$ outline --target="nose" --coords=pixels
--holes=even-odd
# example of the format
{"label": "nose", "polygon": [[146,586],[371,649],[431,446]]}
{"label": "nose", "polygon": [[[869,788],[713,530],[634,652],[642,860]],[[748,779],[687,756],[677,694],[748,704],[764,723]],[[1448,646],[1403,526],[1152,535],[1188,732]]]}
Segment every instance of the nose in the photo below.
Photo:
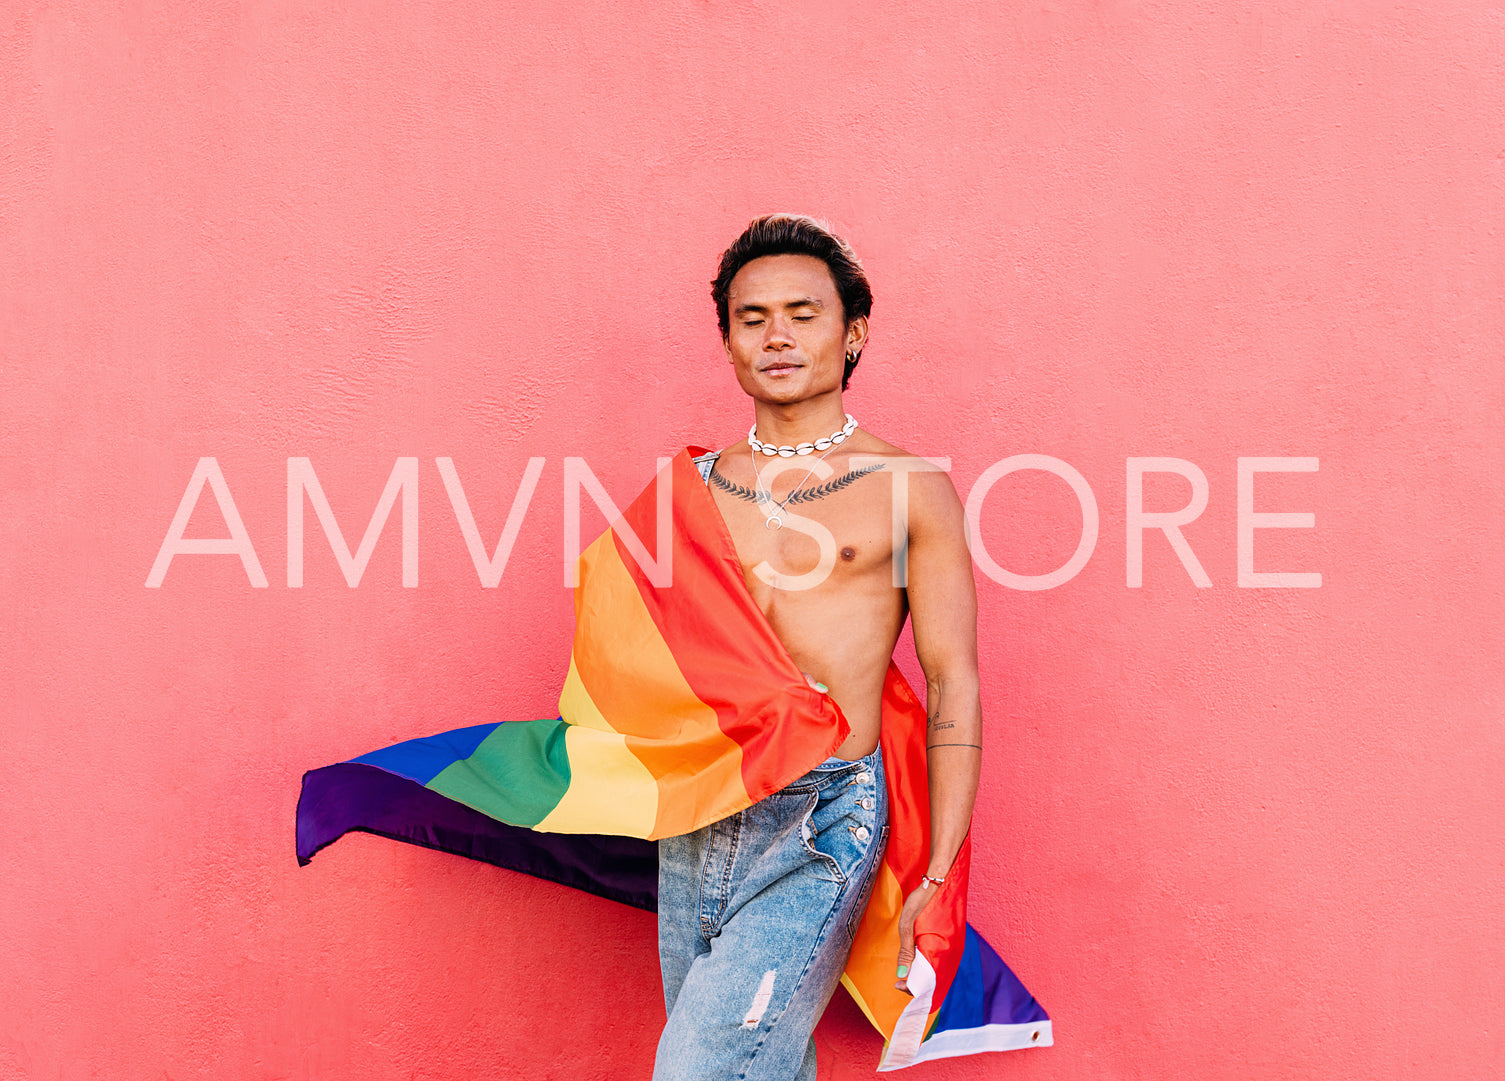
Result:
{"label": "nose", "polygon": [[780,350],[793,348],[795,344],[790,323],[786,318],[776,315],[768,320],[763,346],[765,350]]}

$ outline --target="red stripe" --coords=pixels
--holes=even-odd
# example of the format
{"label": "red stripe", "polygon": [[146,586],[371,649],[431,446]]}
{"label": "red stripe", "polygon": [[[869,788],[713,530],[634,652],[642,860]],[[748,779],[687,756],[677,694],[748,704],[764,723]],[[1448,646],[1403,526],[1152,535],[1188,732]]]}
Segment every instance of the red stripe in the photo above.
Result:
{"label": "red stripe", "polygon": [[[754,802],[787,785],[833,752],[847,737],[849,725],[832,699],[811,689],[746,587],[730,534],[692,459],[697,447],[678,453],[667,468],[672,480],[672,585],[661,589],[653,586],[614,530],[612,535],[625,566],[638,584],[644,603],[694,693],[716,712],[721,730],[743,748],[742,777],[749,796]],[[620,525],[630,528],[657,558],[656,480],[624,511]]]}
{"label": "red stripe", "polygon": [[[930,858],[930,818],[927,753],[925,747],[926,709],[892,661],[886,677],[883,695],[881,740],[889,805],[890,837],[883,861],[897,877],[904,895],[919,887]],[[964,841],[940,891],[919,916],[916,923],[916,944],[933,966],[937,982],[931,1009],[937,1011],[955,977],[965,945],[965,906],[970,864],[970,832]]]}

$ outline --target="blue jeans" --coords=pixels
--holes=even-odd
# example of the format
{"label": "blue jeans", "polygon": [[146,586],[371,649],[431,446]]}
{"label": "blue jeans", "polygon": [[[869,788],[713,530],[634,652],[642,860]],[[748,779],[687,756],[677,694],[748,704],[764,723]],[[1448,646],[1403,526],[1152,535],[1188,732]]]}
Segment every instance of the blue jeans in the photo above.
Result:
{"label": "blue jeans", "polygon": [[881,752],[851,762],[831,757],[793,783],[748,808],[696,832],[659,841],[659,949],[668,1018],[657,1049],[654,1081],[815,1081],[814,1029],[839,980],[887,840],[887,808]]}

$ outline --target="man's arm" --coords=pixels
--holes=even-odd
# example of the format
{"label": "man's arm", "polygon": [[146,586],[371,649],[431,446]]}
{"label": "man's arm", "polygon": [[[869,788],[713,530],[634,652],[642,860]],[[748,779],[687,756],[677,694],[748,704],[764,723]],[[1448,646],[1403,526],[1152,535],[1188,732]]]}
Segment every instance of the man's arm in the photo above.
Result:
{"label": "man's arm", "polygon": [[[966,544],[963,507],[948,476],[943,473],[912,474],[908,532],[907,589],[915,648],[926,679],[928,720],[926,733],[931,822],[931,845],[926,875],[933,879],[945,879],[967,835],[979,781],[981,758],[981,714],[976,634],[976,593],[970,554]],[[897,987],[907,990],[908,967],[914,957],[914,921],[937,891],[924,885],[907,896],[900,918],[900,947]]]}

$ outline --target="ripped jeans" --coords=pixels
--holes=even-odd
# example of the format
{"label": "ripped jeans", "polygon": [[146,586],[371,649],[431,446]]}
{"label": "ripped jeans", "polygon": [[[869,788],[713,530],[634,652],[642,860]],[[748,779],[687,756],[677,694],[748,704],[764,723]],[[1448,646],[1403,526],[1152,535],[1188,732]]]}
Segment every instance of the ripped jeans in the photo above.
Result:
{"label": "ripped jeans", "polygon": [[881,751],[852,761],[831,757],[785,788],[738,813],[691,834],[659,840],[659,949],[668,1018],[657,1049],[654,1081],[815,1081],[814,1028],[838,983],[887,839],[887,808]]}

